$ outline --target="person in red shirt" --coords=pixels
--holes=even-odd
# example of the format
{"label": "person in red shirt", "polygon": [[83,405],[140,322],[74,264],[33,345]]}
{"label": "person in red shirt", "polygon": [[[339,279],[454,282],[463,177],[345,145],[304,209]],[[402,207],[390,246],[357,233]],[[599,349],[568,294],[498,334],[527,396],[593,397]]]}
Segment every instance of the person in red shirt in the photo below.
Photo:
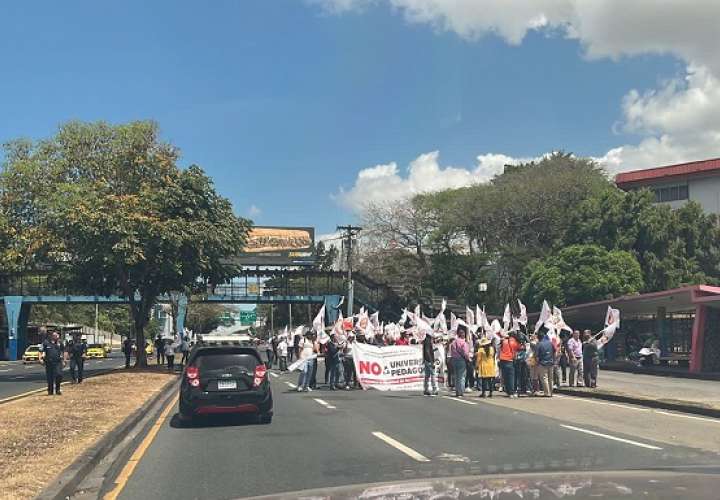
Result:
{"label": "person in red shirt", "polygon": [[400,336],[395,343],[395,345],[404,346],[410,345],[409,344],[405,332],[401,332]]}
{"label": "person in red shirt", "polygon": [[501,372],[503,382],[503,386],[507,396],[512,398],[517,397],[516,390],[514,360],[520,345],[515,336],[513,331],[509,336],[503,337],[500,342],[499,355],[499,365]]}

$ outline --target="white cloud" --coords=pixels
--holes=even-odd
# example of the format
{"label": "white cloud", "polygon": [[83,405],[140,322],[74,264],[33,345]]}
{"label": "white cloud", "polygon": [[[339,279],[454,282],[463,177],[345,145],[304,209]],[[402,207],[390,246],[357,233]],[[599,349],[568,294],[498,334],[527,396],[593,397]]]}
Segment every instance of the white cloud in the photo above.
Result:
{"label": "white cloud", "polygon": [[[596,159],[611,172],[635,169],[720,156],[720,44],[718,36],[718,20],[720,16],[720,0],[660,1],[652,0],[323,0],[312,0],[330,12],[343,13],[373,4],[388,4],[409,22],[426,24],[438,30],[454,32],[465,39],[475,39],[487,35],[497,35],[510,44],[520,44],[530,30],[577,40],[583,47],[588,59],[630,57],[645,54],[667,54],[675,56],[687,64],[686,76],[675,78],[652,90],[630,90],[621,103],[622,119],[616,129],[641,135],[637,143],[618,146]],[[400,176],[394,163],[363,170],[351,190],[343,194],[344,198],[356,202],[377,196],[373,193],[413,193],[426,184],[453,187],[480,180],[475,169],[441,168],[431,159],[423,181],[419,182],[413,165],[428,155],[423,155],[411,164],[407,177]],[[480,155],[479,159],[503,155]]]}
{"label": "white cloud", "polygon": [[487,154],[478,156],[476,166],[469,168],[439,165],[439,151],[433,151],[419,156],[408,165],[405,175],[401,175],[395,162],[364,169],[360,171],[352,188],[346,191],[342,187],[334,197],[341,204],[352,211],[361,211],[363,207],[369,204],[401,199],[418,193],[431,192],[460,187],[487,181],[497,174],[502,172],[504,165],[525,161],[530,159],[516,159],[502,154]]}
{"label": "white cloud", "polygon": [[253,204],[249,207],[248,211],[248,215],[252,217],[259,216],[262,212],[262,210],[254,204]]}

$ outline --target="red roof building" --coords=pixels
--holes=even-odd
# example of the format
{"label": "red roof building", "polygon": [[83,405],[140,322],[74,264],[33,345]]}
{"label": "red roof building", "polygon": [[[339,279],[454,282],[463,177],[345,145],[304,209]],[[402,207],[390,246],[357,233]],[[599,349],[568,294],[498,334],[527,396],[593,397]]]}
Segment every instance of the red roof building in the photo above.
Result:
{"label": "red roof building", "polygon": [[647,169],[625,172],[616,175],[615,180],[617,187],[626,190],[645,188],[651,189],[655,194],[657,203],[670,203],[672,207],[677,207],[689,200],[693,200],[699,203],[708,213],[720,213],[720,158],[710,159]]}

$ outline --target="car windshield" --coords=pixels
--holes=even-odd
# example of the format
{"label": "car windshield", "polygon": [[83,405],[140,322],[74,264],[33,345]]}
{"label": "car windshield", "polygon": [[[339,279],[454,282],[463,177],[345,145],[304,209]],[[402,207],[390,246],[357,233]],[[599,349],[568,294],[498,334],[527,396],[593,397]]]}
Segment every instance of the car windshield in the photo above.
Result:
{"label": "car windshield", "polygon": [[[720,463],[720,0],[107,0],[41,1],[6,0],[0,4],[0,484],[1,498],[232,499],[245,496],[334,497],[336,487],[359,486],[347,496],[383,499],[486,497],[567,498],[586,492],[650,499],[661,483],[680,498],[688,483],[651,471],[700,470],[713,478]],[[612,473],[649,472],[646,478],[625,482]]]}

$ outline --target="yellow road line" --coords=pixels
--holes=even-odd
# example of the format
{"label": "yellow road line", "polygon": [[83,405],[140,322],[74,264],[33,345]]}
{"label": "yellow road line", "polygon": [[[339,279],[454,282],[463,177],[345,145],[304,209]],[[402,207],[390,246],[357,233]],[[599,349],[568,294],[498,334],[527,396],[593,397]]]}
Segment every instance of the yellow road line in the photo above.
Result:
{"label": "yellow road line", "polygon": [[104,500],[115,500],[123,490],[132,474],[149,447],[152,443],[163,424],[168,414],[178,401],[178,398],[173,398],[164,409],[148,433],[118,475],[115,482],[115,487],[104,496]]}

